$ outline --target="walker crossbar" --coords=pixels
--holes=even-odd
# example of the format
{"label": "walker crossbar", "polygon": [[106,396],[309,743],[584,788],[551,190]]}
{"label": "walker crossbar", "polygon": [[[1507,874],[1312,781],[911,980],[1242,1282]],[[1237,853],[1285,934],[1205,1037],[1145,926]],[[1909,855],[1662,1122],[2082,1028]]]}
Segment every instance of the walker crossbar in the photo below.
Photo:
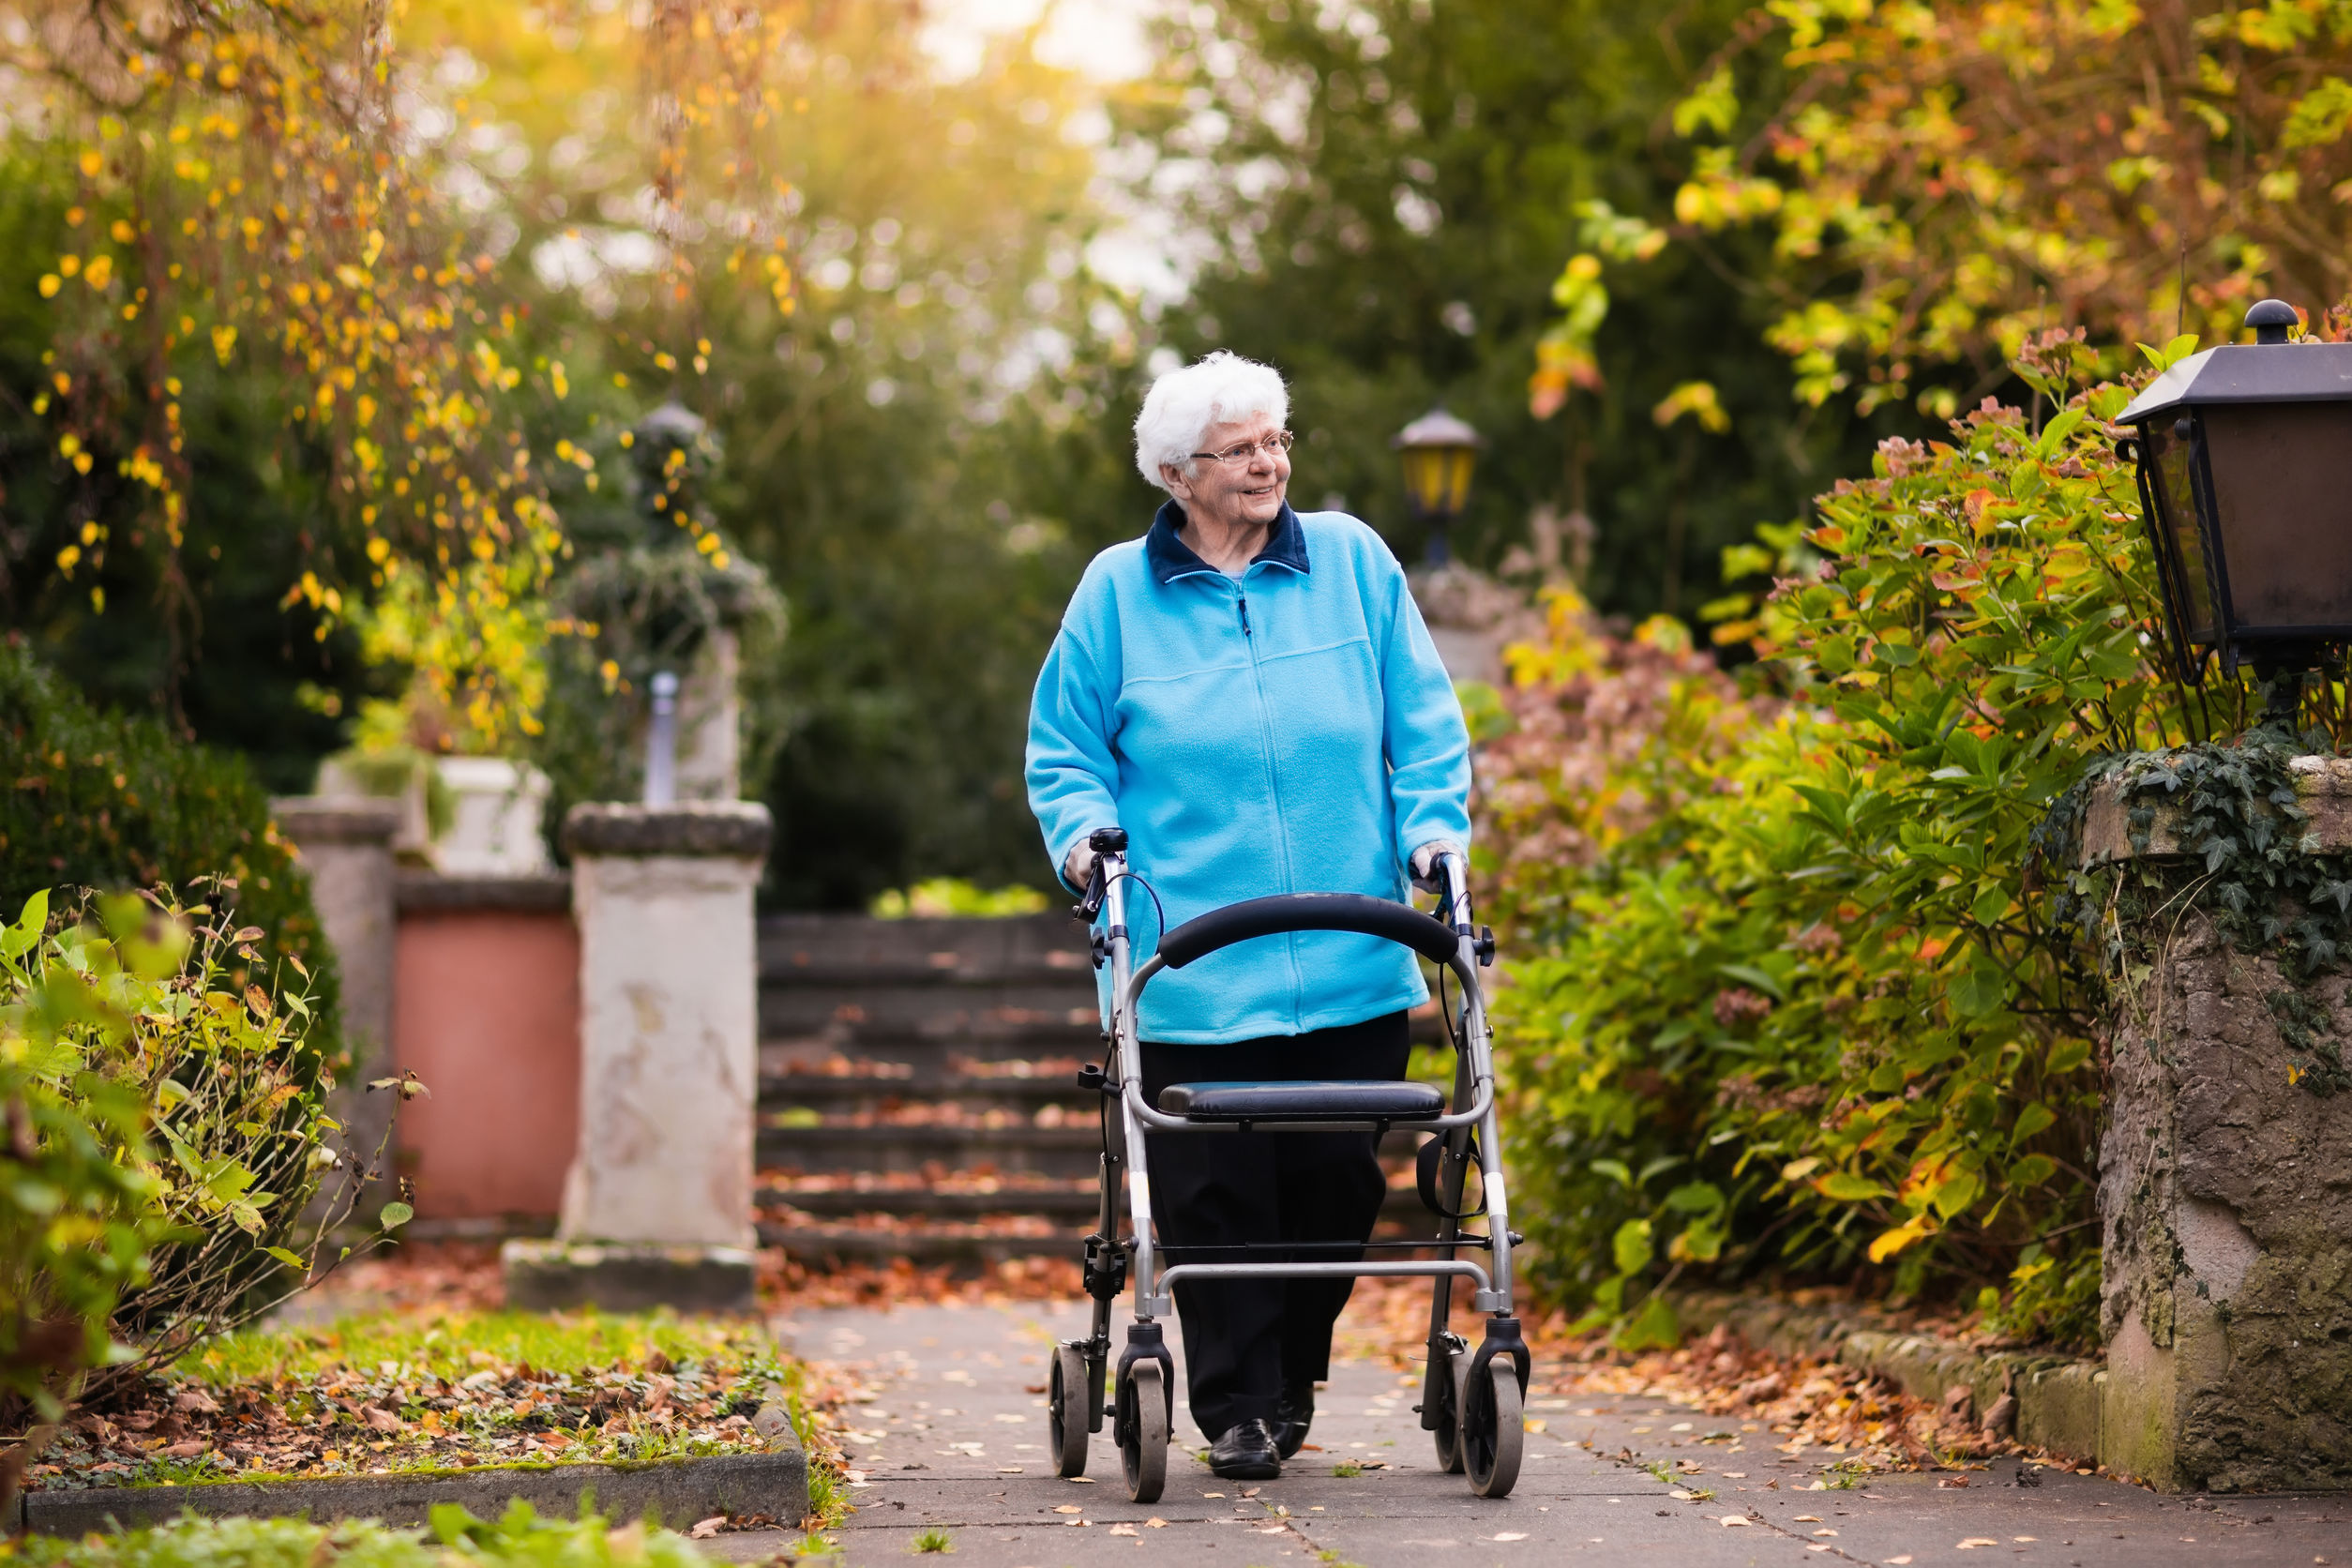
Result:
{"label": "walker crossbar", "polygon": [[[1494,1354],[1474,1358],[1448,1327],[1455,1278],[1472,1282],[1472,1310],[1488,1315],[1486,1348],[1520,1342],[1513,1306],[1513,1259],[1491,1048],[1479,970],[1492,944],[1472,924],[1465,865],[1458,853],[1440,853],[1432,871],[1443,890],[1435,917],[1406,904],[1357,895],[1289,895],[1255,899],[1207,913],[1164,933],[1151,957],[1134,964],[1126,913],[1127,835],[1116,828],[1094,831],[1095,870],[1078,914],[1103,917],[1094,938],[1096,961],[1110,969],[1107,1062],[1080,1078],[1106,1093],[1100,1202],[1086,1258],[1092,1333],[1057,1349],[1048,1405],[1059,1474],[1083,1473],[1088,1430],[1100,1430],[1107,1412],[1098,1396],[1111,1367],[1110,1318],[1115,1296],[1131,1287],[1135,1319],[1115,1372],[1116,1433],[1135,1500],[1155,1500],[1164,1483],[1163,1450],[1172,1429],[1160,1318],[1171,1312],[1176,1283],[1214,1279],[1417,1277],[1432,1280],[1429,1361],[1422,1408],[1447,1470],[1465,1470],[1479,1496],[1507,1495],[1518,1471],[1521,1376],[1493,1374]],[[1170,1113],[1145,1103],[1141,1089],[1140,994],[1153,977],[1238,942],[1300,931],[1349,931],[1399,943],[1449,970],[1460,985],[1459,1018],[1449,1022],[1456,1051],[1450,1111],[1433,1115],[1376,1113],[1420,1107],[1361,1082],[1181,1085],[1197,1114]],[[1419,1241],[1310,1241],[1162,1245],[1153,1222],[1147,1135],[1393,1131],[1430,1132],[1441,1149],[1425,1187],[1437,1195],[1437,1235]],[[1281,1259],[1168,1262],[1170,1254],[1288,1252]],[[1359,1249],[1426,1249],[1437,1257],[1370,1260]],[[1465,1213],[1464,1190],[1472,1167],[1481,1172],[1481,1208]],[[1297,1253],[1343,1248],[1358,1255],[1319,1262]],[[1464,1219],[1485,1218],[1485,1234],[1465,1233]],[[1486,1253],[1485,1263],[1455,1257],[1463,1248]]]}
{"label": "walker crossbar", "polygon": [[1304,1262],[1287,1264],[1219,1263],[1176,1264],[1159,1275],[1162,1287],[1170,1287],[1181,1279],[1261,1277],[1298,1278],[1382,1276],[1466,1277],[1471,1279],[1482,1293],[1491,1289],[1487,1272],[1474,1261],[1428,1259],[1388,1262]]}

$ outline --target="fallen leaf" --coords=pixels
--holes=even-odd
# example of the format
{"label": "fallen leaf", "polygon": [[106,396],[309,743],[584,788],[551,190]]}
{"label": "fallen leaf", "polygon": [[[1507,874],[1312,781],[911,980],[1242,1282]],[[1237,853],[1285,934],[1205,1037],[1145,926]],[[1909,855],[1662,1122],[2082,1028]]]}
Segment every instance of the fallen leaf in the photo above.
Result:
{"label": "fallen leaf", "polygon": [[1110,1526],[1107,1533],[1112,1536],[1120,1536],[1139,1537],[1139,1532],[1136,1526],[1130,1523],[1121,1523]]}
{"label": "fallen leaf", "polygon": [[1073,1484],[1093,1485],[1096,1484],[1095,1478],[1084,1476],[1074,1476],[1063,1478]]}
{"label": "fallen leaf", "polygon": [[1996,1546],[1999,1544],[1996,1538],[1971,1537],[1958,1542],[1956,1549],[1965,1550],[1989,1546]]}
{"label": "fallen leaf", "polygon": [[1673,1500],[1694,1500],[1695,1494],[1685,1489],[1675,1488],[1668,1494]]}
{"label": "fallen leaf", "polygon": [[1724,1515],[1718,1520],[1719,1524],[1726,1528],[1735,1527],[1744,1527],[1750,1525],[1751,1521],[1744,1515]]}
{"label": "fallen leaf", "polygon": [[1531,1433],[1542,1433],[1545,1431],[1547,1426],[1546,1421],[1541,1418],[1525,1418],[1522,1423],[1525,1430]]}
{"label": "fallen leaf", "polygon": [[1152,1516],[1145,1521],[1145,1528],[1163,1529],[1168,1527],[1168,1521],[1158,1516]]}
{"label": "fallen leaf", "polygon": [[1024,1393],[1031,1395],[1041,1395],[1048,1392],[1048,1385],[1043,1383],[1033,1385],[1024,1385]]}
{"label": "fallen leaf", "polygon": [[1794,1522],[1802,1522],[1819,1523],[1823,1522],[1819,1515],[1796,1515]]}
{"label": "fallen leaf", "polygon": [[1910,1554],[1890,1557],[1886,1560],[1896,1568],[1906,1568],[1914,1560]]}
{"label": "fallen leaf", "polygon": [[727,1521],[727,1515],[721,1515],[705,1518],[693,1524],[689,1531],[689,1539],[706,1539],[716,1536]]}
{"label": "fallen leaf", "polygon": [[1055,1505],[1053,1512],[1063,1515],[1074,1515],[1082,1513],[1082,1506],[1074,1504]]}
{"label": "fallen leaf", "polygon": [[1222,1491],[1201,1492],[1201,1497],[1205,1499],[1223,1499],[1228,1495]]}
{"label": "fallen leaf", "polygon": [[203,1391],[190,1389],[179,1393],[173,1397],[173,1408],[187,1412],[215,1414],[219,1412],[220,1407],[211,1396]]}
{"label": "fallen leaf", "polygon": [[1260,1492],[1262,1488],[1256,1486],[1243,1488],[1240,1495],[1244,1500],[1256,1498]]}
{"label": "fallen leaf", "polygon": [[1014,1466],[1016,1467],[999,1467],[997,1472],[1001,1474],[1024,1474],[1023,1467]]}
{"label": "fallen leaf", "polygon": [[1500,1543],[1522,1541],[1528,1538],[1527,1532],[1505,1531],[1498,1533],[1490,1539]]}
{"label": "fallen leaf", "polygon": [[211,1446],[209,1442],[201,1439],[190,1439],[170,1445],[161,1451],[165,1456],[174,1458],[191,1458],[205,1453]]}
{"label": "fallen leaf", "polygon": [[366,1425],[374,1430],[382,1432],[396,1433],[404,1430],[404,1425],[397,1415],[379,1407],[371,1406],[365,1408],[361,1413]]}
{"label": "fallen leaf", "polygon": [[1811,1533],[1816,1537],[1836,1537],[1839,1533],[1836,1530],[1825,1527],[1817,1530]]}

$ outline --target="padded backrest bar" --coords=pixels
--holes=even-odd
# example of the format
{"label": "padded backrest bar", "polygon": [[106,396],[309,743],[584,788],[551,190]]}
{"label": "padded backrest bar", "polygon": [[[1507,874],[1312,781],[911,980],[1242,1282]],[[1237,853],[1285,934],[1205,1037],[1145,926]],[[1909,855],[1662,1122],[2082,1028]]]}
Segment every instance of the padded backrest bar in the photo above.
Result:
{"label": "padded backrest bar", "polygon": [[1168,968],[1180,969],[1211,953],[1245,940],[1296,931],[1336,930],[1371,935],[1405,945],[1442,965],[1457,956],[1457,935],[1439,920],[1402,903],[1355,894],[1304,894],[1263,897],[1227,906],[1198,917],[1165,934],[1156,950]]}

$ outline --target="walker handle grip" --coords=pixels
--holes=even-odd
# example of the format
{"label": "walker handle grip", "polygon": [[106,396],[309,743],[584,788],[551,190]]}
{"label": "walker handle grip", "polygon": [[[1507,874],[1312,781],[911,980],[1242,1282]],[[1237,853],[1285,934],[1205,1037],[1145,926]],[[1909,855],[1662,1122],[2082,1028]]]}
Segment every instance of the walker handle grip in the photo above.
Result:
{"label": "walker handle grip", "polygon": [[1156,952],[1169,969],[1181,969],[1211,953],[1244,941],[1288,932],[1318,930],[1347,931],[1374,936],[1404,945],[1442,965],[1456,958],[1459,939],[1449,927],[1409,905],[1356,894],[1303,894],[1262,897],[1231,905],[1205,913],[1164,934]]}

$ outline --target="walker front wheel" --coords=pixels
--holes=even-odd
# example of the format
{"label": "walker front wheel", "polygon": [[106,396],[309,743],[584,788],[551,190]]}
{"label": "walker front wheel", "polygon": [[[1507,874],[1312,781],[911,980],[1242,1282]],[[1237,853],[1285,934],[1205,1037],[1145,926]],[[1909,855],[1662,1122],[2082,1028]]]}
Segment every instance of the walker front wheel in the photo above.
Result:
{"label": "walker front wheel", "polygon": [[1521,1395],[1515,1368],[1508,1357],[1491,1357],[1481,1375],[1465,1375],[1461,1385],[1459,1455],[1474,1495],[1487,1498],[1506,1497],[1515,1485],[1521,1461],[1524,1429]]}
{"label": "walker front wheel", "polygon": [[1087,1461],[1091,1413],[1087,1400],[1099,1397],[1099,1391],[1089,1391],[1086,1355],[1081,1348],[1065,1344],[1057,1348],[1049,1376],[1049,1448],[1061,1478],[1082,1476]]}
{"label": "walker front wheel", "polygon": [[1159,1361],[1139,1358],[1132,1364],[1120,1405],[1128,1417],[1119,1435],[1123,1467],[1131,1500],[1147,1505],[1159,1500],[1164,1489],[1169,1428],[1168,1399]]}
{"label": "walker front wheel", "polygon": [[1427,1380],[1427,1386],[1442,1393],[1443,1406],[1431,1431],[1440,1469],[1446,1473],[1461,1473],[1464,1468],[1459,1425],[1463,1384],[1470,1358],[1467,1345],[1450,1334],[1441,1341],[1443,1363],[1438,1369],[1438,1376]]}

